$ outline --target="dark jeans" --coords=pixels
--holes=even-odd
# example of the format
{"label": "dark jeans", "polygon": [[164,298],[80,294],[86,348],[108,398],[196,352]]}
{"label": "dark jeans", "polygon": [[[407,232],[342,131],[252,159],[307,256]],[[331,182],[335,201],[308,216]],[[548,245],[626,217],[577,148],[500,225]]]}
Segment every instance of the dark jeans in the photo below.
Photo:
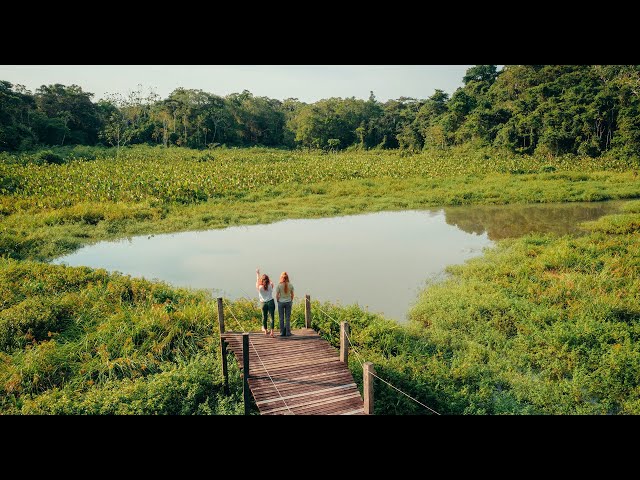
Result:
{"label": "dark jeans", "polygon": [[263,329],[267,329],[268,314],[271,316],[271,330],[273,330],[274,326],[275,305],[275,301],[272,299],[262,304],[262,313],[263,317],[262,319]]}
{"label": "dark jeans", "polygon": [[292,302],[282,302],[278,301],[278,309],[280,332],[282,336],[286,335],[287,336],[291,335],[290,320],[292,306]]}

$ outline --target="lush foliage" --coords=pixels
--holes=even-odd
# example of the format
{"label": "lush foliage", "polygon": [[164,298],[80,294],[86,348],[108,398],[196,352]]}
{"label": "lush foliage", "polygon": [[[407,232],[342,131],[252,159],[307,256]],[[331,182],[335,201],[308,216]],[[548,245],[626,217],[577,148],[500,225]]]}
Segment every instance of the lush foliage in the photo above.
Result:
{"label": "lush foliage", "polygon": [[[464,265],[449,268],[450,278],[425,290],[411,311],[409,325],[401,326],[353,306],[339,307],[329,304],[313,303],[313,326],[335,346],[339,346],[339,322],[345,320],[351,324],[351,339],[358,353],[352,352],[349,365],[360,385],[362,374],[361,361],[372,361],[379,375],[423,403],[443,414],[640,414],[640,207],[640,201],[628,203],[621,212],[584,225],[591,233],[580,237],[531,235],[518,239],[500,241],[498,246]],[[376,380],[376,414],[431,414],[428,410]],[[295,309],[292,318],[295,325],[303,326],[304,311]]]}
{"label": "lush foliage", "polygon": [[[230,396],[223,395],[217,331],[216,305],[206,293],[173,288],[168,285],[82,267],[75,268],[24,261],[18,262],[9,260],[0,262],[0,411],[4,414],[239,414],[243,413],[240,376],[235,359],[230,355]],[[313,324],[332,344],[337,345],[340,320],[348,320],[354,328],[353,342],[379,365],[378,372],[398,383],[411,383],[412,379],[394,372],[401,359],[389,356],[402,351],[408,337],[404,329],[393,323],[354,307],[341,308],[313,302]],[[227,328],[231,330],[257,330],[260,314],[256,301],[240,300],[224,304]],[[414,411],[412,405],[381,389],[377,396],[377,413],[405,413]],[[303,304],[296,303],[291,321],[295,329],[304,325]],[[353,355],[350,364],[360,387],[362,374],[357,358]],[[431,394],[420,394],[422,399],[431,399]],[[414,336],[412,345],[421,340]]]}
{"label": "lush foliage", "polygon": [[165,99],[160,99],[153,91],[143,92],[142,87],[126,96],[112,94],[96,103],[77,85],[44,85],[34,93],[0,80],[0,150],[30,149],[36,145],[100,144],[117,147],[140,143],[208,148],[220,145],[237,146],[307,147],[334,151],[338,149],[402,148],[415,151],[468,143],[499,146],[514,152],[553,155],[568,153],[595,156],[610,150],[622,155],[638,157],[640,150],[640,66],[540,65],[512,65],[498,71],[495,65],[479,65],[469,69],[463,78],[464,85],[451,95],[437,89],[428,99],[402,98],[379,102],[372,92],[368,100],[352,98],[328,98],[309,104],[291,98],[283,101],[255,96],[246,90],[223,97],[200,90],[177,88]]}
{"label": "lush foliage", "polygon": [[[339,346],[339,322],[346,319],[352,327],[351,339],[358,353],[351,353],[350,366],[360,384],[362,374],[361,361],[372,361],[379,375],[423,403],[443,414],[640,414],[640,210],[640,202],[629,202],[621,214],[608,216],[584,226],[593,232],[582,237],[530,235],[519,239],[501,241],[498,246],[464,265],[449,268],[450,279],[425,289],[410,313],[410,325],[401,326],[361,310],[356,306],[344,307],[313,303],[313,326],[335,345]],[[430,414],[428,410],[377,380],[376,389],[376,414]],[[302,326],[304,318],[301,308],[292,317],[295,324]]]}
{"label": "lush foliage", "polygon": [[[534,156],[521,157],[490,149],[457,149],[406,154],[396,151],[369,151],[333,153],[251,149],[219,149],[214,154],[195,150],[137,146],[125,148],[117,159],[112,149],[79,147],[35,154],[3,155],[0,166],[0,255],[18,259],[47,259],[73,250],[87,242],[133,234],[222,227],[234,224],[266,223],[286,218],[307,218],[372,211],[418,208],[435,205],[496,204],[527,202],[589,201],[640,196],[640,185],[628,162],[616,158],[596,159],[585,157],[564,156],[547,159]],[[38,161],[44,155],[62,157],[63,164]]]}
{"label": "lush foliage", "polygon": [[[411,323],[404,327],[354,306],[342,307],[314,302],[312,306],[312,326],[337,347],[340,321],[346,320],[352,325],[350,367],[361,388],[361,361],[374,361],[377,374],[423,403],[444,414],[640,413],[640,309],[640,202],[629,202],[623,212],[586,225],[592,233],[582,237],[529,236],[500,242],[499,246],[467,264],[450,268],[451,278],[426,290],[410,313]],[[0,262],[1,307],[0,312],[0,410],[4,413],[159,413],[164,414],[241,413],[240,382],[235,363],[231,361],[232,396],[222,396],[214,304],[207,295],[87,268],[75,268],[9,260]],[[376,414],[429,414],[428,410],[377,380]],[[235,330],[259,328],[259,310],[254,300],[225,303],[228,327]],[[292,312],[292,326],[301,327],[304,322],[303,305],[297,302]]]}
{"label": "lush foliage", "polygon": [[[134,202],[143,201],[190,204],[223,197],[236,199],[262,187],[291,188],[295,186],[358,179],[404,179],[409,178],[440,179],[466,175],[476,177],[491,174],[546,174],[549,179],[573,179],[564,173],[568,171],[585,174],[602,170],[623,171],[631,169],[635,163],[622,159],[608,158],[604,161],[586,157],[563,156],[550,159],[535,156],[521,157],[494,150],[458,149],[446,152],[430,151],[407,155],[397,151],[368,151],[325,154],[321,151],[283,151],[267,149],[222,149],[213,153],[190,150],[145,147],[124,150],[116,160],[112,156],[112,151],[96,149],[90,156],[98,158],[88,166],[73,150],[68,154],[69,162],[57,167],[63,161],[41,161],[43,157],[62,157],[51,151],[40,152],[34,155],[4,155],[5,162],[0,165],[0,175],[6,185],[0,191],[36,203],[40,208],[70,206],[81,201]],[[281,179],[277,172],[286,172]]]}
{"label": "lush foliage", "polygon": [[231,361],[231,397],[223,394],[214,308],[203,293],[195,293],[99,270],[65,267],[28,262],[0,261],[0,386],[0,412],[5,413],[106,414],[182,414],[241,413],[239,371]]}
{"label": "lush foliage", "polygon": [[68,87],[58,84],[41,87],[33,94],[20,86],[15,87],[9,82],[0,80],[0,150],[30,149],[37,145],[95,144],[104,121],[101,107],[91,101],[93,94],[85,92],[77,84]]}
{"label": "lush foliage", "polygon": [[[147,413],[154,414],[241,413],[238,369],[232,364],[232,396],[224,397],[221,386],[214,305],[207,294],[91,269],[41,264],[28,259],[48,259],[88,242],[127,235],[267,222],[285,218],[322,216],[388,209],[419,208],[430,205],[489,204],[640,198],[640,185],[633,162],[616,157],[518,156],[493,149],[461,148],[425,151],[415,154],[380,150],[337,153],[243,149],[196,150],[139,146],[122,149],[118,157],[113,149],[74,147],[29,154],[2,154],[0,166],[0,296],[0,413]],[[638,329],[640,318],[640,203],[629,203],[625,211],[589,224],[590,234],[581,238],[532,236],[504,242],[481,258],[450,270],[452,279],[426,289],[411,313],[412,321],[407,328],[353,307],[313,303],[313,325],[336,346],[341,319],[352,324],[352,340],[360,355],[350,355],[350,368],[361,385],[360,359],[373,361],[380,376],[442,413],[640,413]],[[376,387],[376,413],[429,413],[379,381]],[[259,311],[254,301],[235,301],[225,307],[230,328],[259,329]],[[303,305],[296,304],[292,316],[294,326],[303,326]]]}
{"label": "lush foliage", "polygon": [[411,314],[412,321],[423,326],[423,338],[431,353],[424,358],[421,377],[429,384],[428,389],[443,400],[442,407],[456,413],[631,413],[640,414],[640,222],[640,205],[635,202],[627,206],[627,213],[605,217],[588,225],[593,233],[579,238],[532,236],[501,242],[498,247],[462,266],[450,267],[452,279],[425,290]]}

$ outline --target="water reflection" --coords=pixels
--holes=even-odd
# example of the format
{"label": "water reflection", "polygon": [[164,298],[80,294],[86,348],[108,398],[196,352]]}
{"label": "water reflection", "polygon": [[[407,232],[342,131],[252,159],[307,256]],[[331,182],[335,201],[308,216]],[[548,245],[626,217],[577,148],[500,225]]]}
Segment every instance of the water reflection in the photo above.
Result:
{"label": "water reflection", "polygon": [[497,205],[481,206],[444,207],[446,222],[469,233],[482,234],[486,232],[490,240],[499,240],[505,238],[519,237],[532,232],[581,235],[587,232],[578,226],[582,222],[596,219],[602,216],[618,212],[622,201],[608,201],[606,202],[585,202],[554,204]]}
{"label": "water reflection", "polygon": [[387,212],[322,219],[288,220],[270,224],[150,236],[141,236],[114,242],[102,242],[82,248],[70,255],[56,259],[54,263],[100,267],[150,279],[160,279],[178,286],[210,289],[229,298],[255,296],[255,267],[259,266],[276,280],[281,271],[288,271],[299,299],[307,292],[315,299],[345,304],[356,303],[372,311],[384,313],[388,318],[404,321],[406,313],[426,279],[439,277],[448,265],[460,263],[480,254],[497,239],[533,231],[564,233],[575,232],[577,222],[593,219],[616,209],[616,205],[610,202],[596,204],[460,207],[420,211]]}

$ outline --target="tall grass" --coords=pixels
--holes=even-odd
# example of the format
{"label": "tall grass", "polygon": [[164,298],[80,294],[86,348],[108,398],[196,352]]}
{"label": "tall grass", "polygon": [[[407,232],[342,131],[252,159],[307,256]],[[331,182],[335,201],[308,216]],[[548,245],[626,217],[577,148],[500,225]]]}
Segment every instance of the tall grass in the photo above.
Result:
{"label": "tall grass", "polygon": [[118,160],[112,157],[109,150],[95,150],[95,160],[86,160],[74,157],[61,165],[32,163],[27,156],[16,159],[6,155],[0,166],[0,257],[46,260],[70,252],[87,243],[130,235],[225,227],[232,225],[266,223],[288,218],[324,217],[362,212],[454,205],[588,201],[640,197],[640,186],[631,163],[620,160],[565,157],[551,159],[508,155],[497,151],[460,149],[407,155],[397,151],[362,151],[333,154],[262,149],[222,149],[211,152],[138,146],[124,151]]}
{"label": "tall grass", "polygon": [[2,307],[0,314],[0,410],[4,413],[127,414],[187,414],[240,413],[239,375],[234,363],[230,361],[232,396],[226,397],[221,393],[222,380],[214,311],[205,293],[172,288],[166,284],[142,280],[98,270],[3,260],[0,264],[0,287],[2,291]]}
{"label": "tall grass", "polygon": [[[457,413],[524,413],[585,414],[640,413],[640,222],[639,213],[609,216],[586,225],[594,232],[580,238],[530,235],[520,239],[503,241],[494,249],[464,265],[448,268],[453,278],[425,290],[409,315],[413,322],[422,326],[424,342],[433,346],[433,354],[423,360],[423,374],[429,389],[445,401],[449,411]],[[637,202],[626,208],[638,212]]]}
{"label": "tall grass", "polygon": [[[230,362],[232,396],[223,396],[214,306],[208,294],[98,270],[38,263],[93,241],[136,234],[270,222],[285,218],[302,218],[441,205],[527,203],[640,197],[640,185],[631,163],[613,159],[516,157],[491,150],[454,150],[413,155],[377,151],[330,154],[259,149],[222,149],[211,152],[135,147],[115,159],[105,150],[63,153],[63,162],[43,163],[40,157],[2,155],[0,159],[0,312],[0,413],[137,414],[241,413],[241,384],[235,360]],[[410,313],[411,323],[404,327],[355,307],[313,303],[313,326],[336,347],[340,320],[351,322],[353,343],[360,355],[351,354],[350,369],[361,386],[360,360],[373,361],[379,375],[441,413],[640,413],[640,309],[640,201],[628,202],[623,212],[587,224],[592,233],[579,238],[533,235],[501,242],[482,257],[450,269],[450,278],[425,290]],[[379,382],[376,388],[376,414],[429,413],[420,406]],[[231,324],[232,312],[244,329],[258,329],[259,311],[254,301],[238,300],[225,307]],[[293,326],[303,326],[303,309],[299,303],[293,310]]]}

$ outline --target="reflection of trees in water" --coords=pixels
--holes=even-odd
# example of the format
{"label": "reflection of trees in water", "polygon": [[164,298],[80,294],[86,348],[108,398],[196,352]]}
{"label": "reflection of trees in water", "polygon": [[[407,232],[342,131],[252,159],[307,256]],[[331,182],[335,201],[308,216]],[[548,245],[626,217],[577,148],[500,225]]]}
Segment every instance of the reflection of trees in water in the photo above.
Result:
{"label": "reflection of trees in water", "polygon": [[596,219],[602,216],[619,210],[619,202],[607,202],[585,203],[555,204],[499,205],[459,207],[444,207],[445,216],[447,224],[454,225],[468,233],[482,234],[486,231],[489,239],[494,240],[511,237],[518,237],[533,232],[564,234],[584,233],[578,227],[579,223]]}

